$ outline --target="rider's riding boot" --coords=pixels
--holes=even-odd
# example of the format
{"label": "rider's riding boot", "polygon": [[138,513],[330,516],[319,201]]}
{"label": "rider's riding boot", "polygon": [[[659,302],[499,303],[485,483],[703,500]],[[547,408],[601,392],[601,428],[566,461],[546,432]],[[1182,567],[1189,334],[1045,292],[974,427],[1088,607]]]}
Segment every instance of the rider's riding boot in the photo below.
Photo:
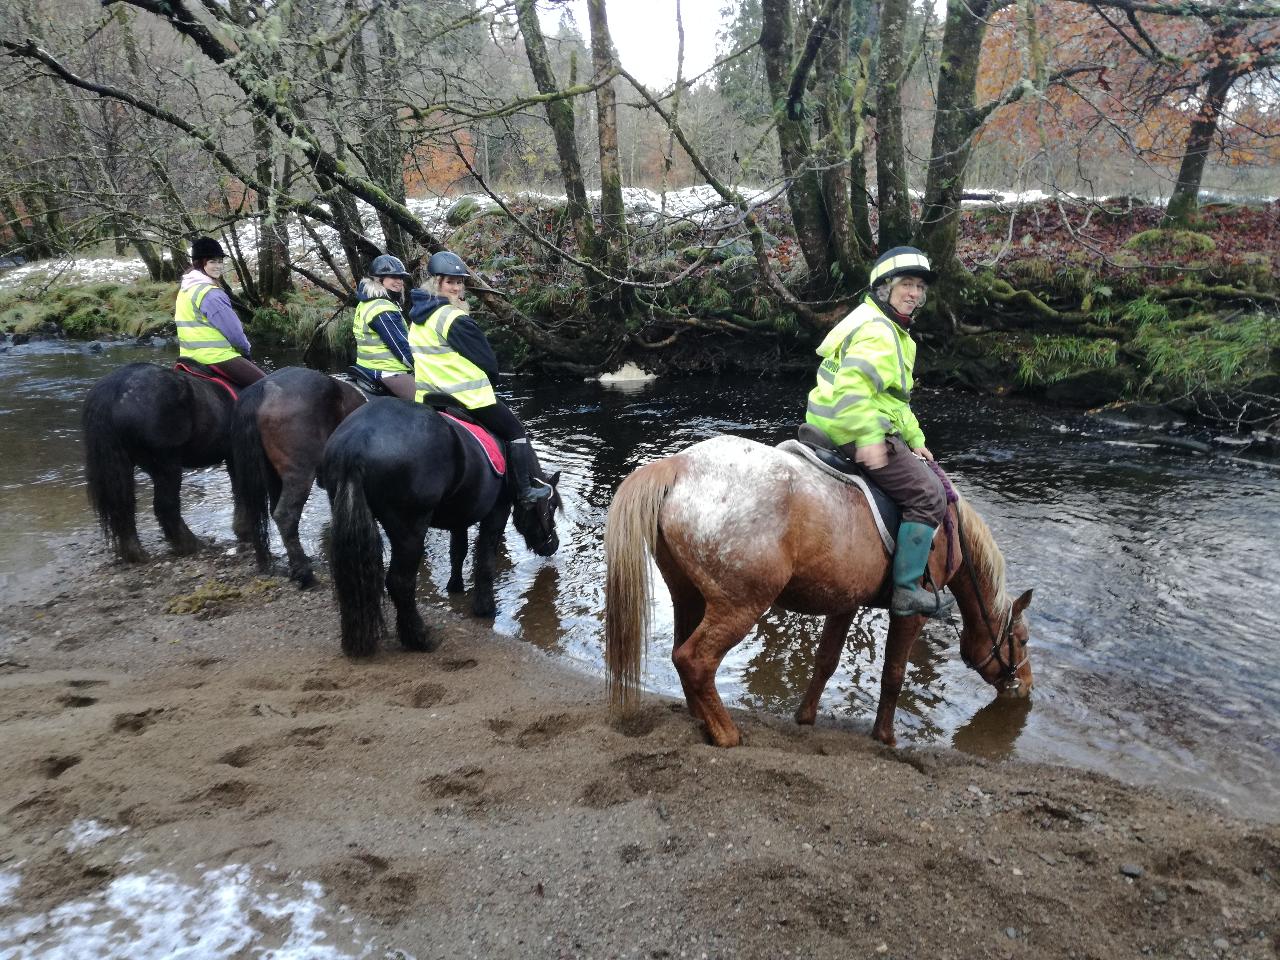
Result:
{"label": "rider's riding boot", "polygon": [[890,607],[891,614],[903,616],[918,615],[939,619],[945,617],[954,603],[954,599],[923,587],[920,581],[927,567],[931,544],[936,528],[920,523],[907,521],[901,523],[898,530],[896,551],[893,560],[893,590]]}
{"label": "rider's riding boot", "polygon": [[534,454],[531,446],[526,438],[519,438],[509,443],[509,455],[510,465],[517,489],[517,498],[523,505],[531,505],[551,496],[552,491],[549,485],[540,484],[536,486],[532,485],[531,477]]}

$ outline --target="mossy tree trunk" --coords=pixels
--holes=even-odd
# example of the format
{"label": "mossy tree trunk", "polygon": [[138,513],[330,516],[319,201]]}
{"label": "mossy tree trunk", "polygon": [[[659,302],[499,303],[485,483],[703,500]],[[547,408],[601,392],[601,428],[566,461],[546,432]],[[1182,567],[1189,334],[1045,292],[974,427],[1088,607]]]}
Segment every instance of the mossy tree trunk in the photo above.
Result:
{"label": "mossy tree trunk", "polygon": [[973,134],[987,114],[975,107],[977,69],[982,45],[993,0],[949,0],[939,67],[938,92],[923,211],[916,243],[928,254],[936,269],[947,275],[960,269],[955,257],[958,222]]}
{"label": "mossy tree trunk", "polygon": [[[619,160],[616,97],[612,77],[615,72],[613,46],[608,26],[606,0],[587,0],[591,34],[592,59],[596,89],[597,121],[601,178],[601,223],[608,273],[615,278],[625,277],[627,270],[627,235],[621,171]],[[618,286],[608,291],[607,299],[622,309],[630,299],[630,287]]]}
{"label": "mossy tree trunk", "polygon": [[821,179],[814,167],[810,133],[812,121],[803,104],[804,77],[795,77],[793,0],[763,0],[760,44],[765,64],[767,83],[774,109],[782,170],[787,180],[786,192],[799,245],[809,271],[811,288],[824,290],[830,286],[832,268],[838,259],[831,217],[823,192]]}
{"label": "mossy tree trunk", "polygon": [[879,247],[881,251],[909,242],[912,232],[906,165],[901,96],[901,86],[907,66],[904,40],[910,0],[882,0],[877,75],[876,128],[877,140],[876,156],[879,215]]}
{"label": "mossy tree trunk", "polygon": [[[1163,226],[1187,226],[1198,212],[1198,198],[1204,170],[1226,99],[1237,76],[1233,58],[1223,57],[1211,69],[1207,78],[1205,95],[1199,109],[1192,118],[1176,183],[1165,211]],[[1232,24],[1214,31],[1214,46],[1226,47],[1241,28],[1239,24]]]}
{"label": "mossy tree trunk", "polygon": [[516,9],[528,61],[539,93],[552,98],[546,101],[545,109],[555,142],[562,181],[565,187],[567,213],[572,224],[579,251],[587,260],[594,263],[599,260],[599,245],[585,187],[575,134],[574,109],[570,98],[557,96],[560,92],[551,64],[533,0],[517,0]]}

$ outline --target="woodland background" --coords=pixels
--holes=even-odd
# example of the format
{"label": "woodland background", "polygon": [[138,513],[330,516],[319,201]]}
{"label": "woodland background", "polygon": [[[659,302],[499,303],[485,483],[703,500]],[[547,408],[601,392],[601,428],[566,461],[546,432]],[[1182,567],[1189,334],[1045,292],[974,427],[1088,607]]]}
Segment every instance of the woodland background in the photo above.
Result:
{"label": "woodland background", "polygon": [[[1223,409],[1240,426],[1276,418],[1280,133],[1280,5],[1272,0],[949,0],[945,6],[901,0],[742,0],[724,3],[718,61],[709,71],[651,90],[616,60],[604,0],[586,0],[586,23],[556,0],[394,2],[202,0],[11,0],[0,13],[0,153],[0,255],[10,263],[114,250],[143,259],[152,284],[64,291],[49,282],[0,295],[0,325],[16,332],[55,328],[74,335],[148,331],[165,322],[191,235],[214,232],[234,252],[236,296],[257,334],[341,353],[346,324],[332,322],[371,257],[386,249],[418,268],[435,249],[457,249],[477,270],[481,316],[512,363],[551,372],[594,373],[631,358],[651,369],[777,369],[810,366],[812,344],[857,300],[876,252],[906,242],[923,247],[942,271],[919,332],[943,376],[988,389],[1052,389],[1079,404],[1117,396],[1221,398],[1223,389],[1255,398]],[[712,207],[693,217],[667,200],[699,185]],[[667,32],[673,47],[684,42],[680,4]]]}

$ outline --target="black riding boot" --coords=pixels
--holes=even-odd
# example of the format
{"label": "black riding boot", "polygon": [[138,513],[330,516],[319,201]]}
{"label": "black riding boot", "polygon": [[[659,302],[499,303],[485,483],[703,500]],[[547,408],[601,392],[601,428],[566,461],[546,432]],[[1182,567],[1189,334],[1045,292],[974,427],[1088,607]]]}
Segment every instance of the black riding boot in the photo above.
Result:
{"label": "black riding boot", "polygon": [[534,459],[534,452],[526,437],[510,441],[508,446],[510,466],[517,489],[517,498],[523,505],[530,505],[549,497],[552,492],[550,485],[539,483],[535,486],[531,478]]}

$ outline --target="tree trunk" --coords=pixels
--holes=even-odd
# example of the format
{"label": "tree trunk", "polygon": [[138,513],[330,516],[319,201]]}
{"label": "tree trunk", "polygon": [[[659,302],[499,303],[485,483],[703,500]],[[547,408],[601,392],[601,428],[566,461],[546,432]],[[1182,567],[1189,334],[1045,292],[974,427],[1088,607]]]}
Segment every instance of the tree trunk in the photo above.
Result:
{"label": "tree trunk", "polygon": [[906,57],[904,40],[910,0],[883,0],[880,23],[876,115],[876,157],[879,217],[879,247],[881,251],[909,242],[912,232],[905,152],[900,84],[905,80]]}
{"label": "tree trunk", "polygon": [[[858,77],[851,77],[848,52],[849,8],[847,3],[840,3],[833,13],[828,33],[818,53],[815,66],[816,92],[820,95],[822,135],[815,147],[815,161],[820,170],[821,189],[830,223],[831,243],[845,287],[854,282],[864,256],[857,218],[850,215],[853,211],[851,191],[855,188],[852,163],[862,170],[861,119],[866,82],[858,83]],[[861,186],[861,210],[865,217],[865,179]],[[850,145],[853,137],[860,138],[855,145]],[[851,88],[853,103],[849,104]]]}
{"label": "tree trunk", "polygon": [[[1203,103],[1191,121],[1176,184],[1165,211],[1163,226],[1187,226],[1198,212],[1198,199],[1203,173],[1226,99],[1236,78],[1234,61],[1229,58],[1224,58],[1213,66],[1208,76],[1206,93]],[[1215,31],[1214,41],[1225,43],[1229,38],[1219,36],[1225,31]]]}
{"label": "tree trunk", "polygon": [[[587,0],[590,27],[594,82],[600,84],[596,90],[597,116],[601,180],[601,222],[609,273],[616,278],[625,276],[627,269],[627,244],[625,210],[622,193],[622,181],[618,150],[616,99],[612,78],[602,83],[615,72],[612,44],[608,26],[605,0]],[[629,298],[626,294],[630,288],[622,287],[610,298],[621,307]]]}
{"label": "tree trunk", "polygon": [[[291,287],[291,277],[288,267],[287,237],[282,237],[285,225],[279,220],[272,195],[256,195],[258,246],[257,254],[258,292],[263,301],[278,299]],[[272,131],[267,122],[256,116],[252,122],[257,155],[257,175],[260,182],[275,184],[278,176],[274,159]]]}
{"label": "tree trunk", "polygon": [[800,102],[789,102],[793,67],[793,37],[792,0],[763,0],[761,46],[771,100],[775,104],[777,132],[782,170],[787,179],[786,191],[799,245],[809,271],[811,288],[822,289],[829,287],[833,267],[839,258],[832,240],[832,226],[822,191],[822,183],[812,164],[809,131],[812,118],[806,114]]}
{"label": "tree trunk", "polygon": [[[597,263],[600,258],[593,218],[587,198],[575,136],[574,106],[567,98],[547,99],[546,112],[555,140],[561,175],[565,188],[567,213],[572,223],[579,250],[586,260]],[[517,0],[517,14],[531,70],[540,95],[548,96],[559,92],[537,16],[534,0]]]}
{"label": "tree trunk", "polygon": [[976,84],[978,61],[991,4],[990,0],[949,0],[939,67],[938,91],[923,213],[916,242],[929,256],[936,270],[947,273],[960,270],[955,258],[957,227],[973,133],[979,121],[975,108]]}

